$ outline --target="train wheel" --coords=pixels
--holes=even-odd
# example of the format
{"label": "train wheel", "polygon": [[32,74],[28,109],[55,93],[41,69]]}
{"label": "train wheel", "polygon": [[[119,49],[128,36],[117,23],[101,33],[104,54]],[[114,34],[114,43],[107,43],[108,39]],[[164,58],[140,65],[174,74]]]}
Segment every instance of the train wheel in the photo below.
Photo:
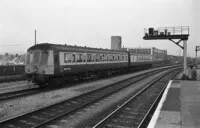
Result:
{"label": "train wheel", "polygon": [[37,84],[42,88],[45,88],[49,86],[49,84],[47,83],[41,83]]}

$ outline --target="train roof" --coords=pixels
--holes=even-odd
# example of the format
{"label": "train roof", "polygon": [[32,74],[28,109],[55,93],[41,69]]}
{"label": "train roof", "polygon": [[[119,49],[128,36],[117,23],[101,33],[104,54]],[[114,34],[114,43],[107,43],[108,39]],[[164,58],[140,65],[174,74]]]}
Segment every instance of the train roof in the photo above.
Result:
{"label": "train roof", "polygon": [[87,52],[98,52],[96,51],[102,52],[106,52],[110,53],[111,52],[115,53],[119,52],[123,53],[121,52],[127,53],[127,51],[117,50],[106,49],[98,48],[87,47],[85,46],[86,47],[78,46],[67,45],[65,44],[66,45],[59,44],[43,43],[39,44],[33,46],[28,49],[28,51],[31,50],[49,50],[64,51],[62,52],[69,51],[73,51],[84,52],[82,51]]}

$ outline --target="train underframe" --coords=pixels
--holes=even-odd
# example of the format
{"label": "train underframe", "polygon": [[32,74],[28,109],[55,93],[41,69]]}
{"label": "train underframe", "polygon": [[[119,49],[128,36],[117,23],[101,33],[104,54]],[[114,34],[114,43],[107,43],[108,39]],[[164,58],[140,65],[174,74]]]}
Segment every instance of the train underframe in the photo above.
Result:
{"label": "train underframe", "polygon": [[112,75],[119,74],[121,74],[131,72],[137,71],[143,69],[147,69],[152,67],[152,64],[148,64],[150,65],[136,66],[135,66],[124,68],[110,69],[102,70],[98,70],[85,72],[73,73],[67,74],[49,75],[34,74],[30,75],[29,73],[28,78],[28,79],[32,81],[32,82],[37,84],[42,88],[49,86],[50,87],[55,87],[59,85],[70,83],[72,81],[83,80],[94,76],[99,77],[108,77]]}

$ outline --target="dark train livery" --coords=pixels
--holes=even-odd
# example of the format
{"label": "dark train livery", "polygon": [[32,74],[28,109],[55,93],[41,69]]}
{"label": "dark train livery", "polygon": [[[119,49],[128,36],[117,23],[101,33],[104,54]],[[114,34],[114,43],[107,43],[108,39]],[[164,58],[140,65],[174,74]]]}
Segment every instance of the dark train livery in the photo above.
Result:
{"label": "dark train livery", "polygon": [[57,78],[69,78],[73,76],[77,77],[77,78],[85,76],[92,74],[103,74],[103,75],[111,73],[115,71],[119,71],[132,69],[140,67],[141,68],[147,68],[151,67],[153,63],[158,62],[163,62],[164,57],[168,53],[164,52],[159,52],[165,50],[158,50],[154,48],[150,49],[143,50],[143,52],[134,52],[133,49],[128,51],[113,50],[107,49],[99,49],[95,48],[83,47],[65,45],[51,44],[47,43],[43,43],[30,47],[27,52],[25,71],[29,78],[41,86],[46,86],[50,84],[54,80],[55,82]]}

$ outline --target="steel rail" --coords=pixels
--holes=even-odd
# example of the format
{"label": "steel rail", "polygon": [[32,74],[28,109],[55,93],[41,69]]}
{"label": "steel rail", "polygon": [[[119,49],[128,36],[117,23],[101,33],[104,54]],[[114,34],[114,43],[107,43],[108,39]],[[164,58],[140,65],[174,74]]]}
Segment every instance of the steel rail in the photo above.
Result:
{"label": "steel rail", "polygon": [[[153,103],[144,117],[140,123],[138,127],[139,128],[143,128],[143,124],[144,126],[146,122],[145,121],[149,120],[147,119],[149,115],[150,115],[154,108],[154,106],[155,108],[158,102],[159,104],[160,99],[162,96],[162,95],[164,92],[168,84],[166,83],[165,85],[160,92]],[[175,75],[179,74],[177,73],[181,71],[178,71],[176,72],[172,75],[170,79],[172,79]]]}
{"label": "steel rail", "polygon": [[[138,92],[126,101],[120,106],[119,105],[117,109],[116,109],[100,121],[95,125],[91,128],[98,128],[104,126],[107,121],[117,114],[117,112],[121,111],[124,107],[139,96],[144,92],[150,87],[157,82],[167,75],[167,74],[168,73],[164,74],[158,78],[154,81],[149,84],[147,85],[149,86],[147,86]],[[145,119],[144,117],[140,125],[138,126],[141,126],[145,120]],[[147,113],[145,117],[146,117],[148,113]]]}
{"label": "steel rail", "polygon": [[37,93],[37,92],[41,92],[42,90],[38,88],[33,88],[31,89],[27,89],[16,91],[9,92],[0,94],[0,101],[4,100],[8,100],[13,98],[17,98],[21,97],[26,96]]}
{"label": "steel rail", "polygon": [[[33,127],[31,128],[39,128],[46,125],[51,122],[66,115],[74,113],[79,110],[85,107],[86,106],[87,106],[100,100],[112,94],[117,92],[118,91],[119,91],[124,88],[130,85],[129,83],[127,86],[119,88],[120,89],[117,89],[110,93],[108,93],[99,97],[98,97],[90,102],[87,103],[80,106],[72,111],[65,113],[64,113],[60,115],[56,116],[50,120],[44,122]],[[103,86],[103,90],[104,88],[105,90],[109,87],[115,86],[117,84],[121,83],[125,81],[130,80],[134,78],[139,78],[137,79],[133,82],[137,82],[146,78],[147,77],[153,75],[150,73],[154,73],[157,71],[154,71],[149,73],[145,76],[141,76],[145,74],[142,74],[138,76],[124,80],[110,85],[105,87],[105,89]],[[98,89],[91,92],[88,93],[97,93],[95,92],[101,90],[102,92],[102,88]],[[143,78],[140,78],[141,77]]]}
{"label": "steel rail", "polygon": [[[95,99],[95,100],[85,104],[81,104],[83,105],[76,108],[72,111],[66,112],[68,113],[63,113],[59,115],[57,115],[52,118],[48,120],[42,121],[43,122],[36,125],[32,126],[33,128],[40,127],[47,124],[52,121],[61,117],[65,115],[73,112],[76,111],[84,106],[85,106],[96,101],[98,99]],[[23,115],[18,116],[20,117],[16,117],[14,118],[19,118],[19,120],[22,116],[33,115],[34,112],[38,112],[46,109],[52,107],[52,106],[61,104],[62,103],[66,103],[66,102],[71,100],[72,102],[72,99],[59,103],[52,105],[50,107],[44,108],[41,110],[34,111],[30,113],[27,113]],[[106,88],[110,87],[117,84],[121,83],[125,81],[130,80],[134,78],[143,77],[143,79],[147,77],[143,75],[145,74],[140,74],[140,75],[132,77],[122,81],[115,83],[105,87]],[[100,90],[102,90],[102,87],[101,89],[97,90],[99,89],[93,91],[86,94],[84,94],[80,96],[73,98],[74,99],[79,97],[83,97],[83,95],[86,95],[94,93]],[[157,72],[161,70],[163,70],[164,69],[160,69],[160,70],[152,71],[149,73],[147,74],[151,75],[151,73],[153,73]],[[10,120],[7,121],[2,123],[5,124],[7,122],[7,123],[11,121],[12,123],[12,120],[16,120],[14,119]],[[105,97],[106,96],[102,96],[101,98]],[[140,80],[142,79],[138,79],[138,81]],[[135,82],[137,82],[136,80]],[[107,95],[109,95],[108,93]]]}

